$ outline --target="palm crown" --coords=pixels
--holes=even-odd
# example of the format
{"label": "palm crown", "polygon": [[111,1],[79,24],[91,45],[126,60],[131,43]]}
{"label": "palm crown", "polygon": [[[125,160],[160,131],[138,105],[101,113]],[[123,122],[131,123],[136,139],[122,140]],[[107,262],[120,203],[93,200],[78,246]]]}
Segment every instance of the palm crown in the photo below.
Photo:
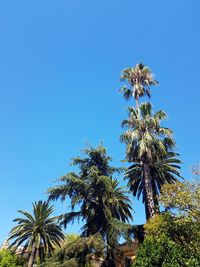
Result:
{"label": "palm crown", "polygon": [[153,115],[151,103],[147,102],[148,103],[142,103],[139,108],[139,113],[138,110],[132,107],[129,108],[129,119],[122,121],[122,126],[128,128],[126,132],[121,135],[121,141],[127,144],[127,159],[129,162],[136,161],[140,162],[142,158],[143,159],[152,162],[154,158],[159,157],[166,154],[166,148],[171,148],[175,145],[174,141],[171,137],[173,132],[170,129],[160,126],[161,121],[166,118],[166,113],[161,110],[157,112]]}
{"label": "palm crown", "polygon": [[51,217],[53,210],[53,206],[50,206],[48,202],[39,201],[32,204],[33,206],[33,214],[26,211],[20,210],[19,211],[25,218],[17,218],[13,221],[19,224],[13,228],[10,233],[9,239],[12,240],[14,239],[10,246],[16,250],[21,244],[25,246],[23,252],[28,251],[29,253],[29,265],[27,266],[32,266],[35,256],[38,251],[41,260],[44,260],[45,253],[52,253],[56,245],[60,246],[61,241],[65,238],[60,227],[56,224],[57,220],[55,217]]}
{"label": "palm crown", "polygon": [[127,84],[120,89],[124,94],[125,99],[128,100],[132,97],[136,100],[136,105],[138,108],[138,102],[140,97],[147,95],[149,98],[151,94],[150,90],[150,86],[155,85],[159,84],[158,83],[154,78],[154,77],[151,71],[148,67],[141,63],[134,66],[136,67],[131,67],[124,69],[121,76],[121,80],[125,82]]}
{"label": "palm crown", "polygon": [[[178,178],[182,178],[181,174],[180,173],[180,167],[181,161],[177,158],[178,154],[173,152],[167,152],[165,156],[162,158],[158,158],[157,161],[151,163],[150,167],[150,171],[152,179],[152,183],[154,195],[154,197],[159,194],[162,186],[166,183],[175,183],[179,181]],[[140,163],[133,163],[128,169],[127,173],[126,171],[125,179],[128,180],[128,186],[133,194],[133,195],[139,199],[142,194],[143,202],[145,202],[144,185],[143,179],[142,164]]]}

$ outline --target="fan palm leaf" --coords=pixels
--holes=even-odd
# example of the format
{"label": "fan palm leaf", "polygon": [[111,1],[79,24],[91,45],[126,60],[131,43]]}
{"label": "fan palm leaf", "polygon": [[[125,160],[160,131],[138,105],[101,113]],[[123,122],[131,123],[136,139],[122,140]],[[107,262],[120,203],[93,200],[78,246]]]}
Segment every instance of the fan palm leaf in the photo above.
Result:
{"label": "fan palm leaf", "polygon": [[[180,173],[180,167],[181,161],[177,158],[178,154],[173,152],[168,152],[165,156],[164,158],[160,158],[157,162],[153,162],[150,166],[150,170],[152,179],[152,184],[154,189],[155,195],[154,197],[160,193],[161,188],[163,184],[168,183],[175,183],[179,181],[178,178],[182,178],[181,174]],[[134,163],[129,167],[127,172],[126,173],[125,178],[128,182],[128,187],[129,185],[130,190],[133,194],[133,196],[138,198],[138,200],[142,194],[142,199],[143,203],[145,202],[144,189],[142,165],[141,163]]]}
{"label": "fan palm leaf", "polygon": [[133,97],[136,101],[136,106],[138,109],[138,104],[139,98],[145,95],[149,97],[151,96],[150,87],[150,86],[155,85],[159,84],[158,83],[154,78],[154,76],[151,71],[148,67],[141,63],[139,64],[138,64],[134,67],[130,67],[123,70],[121,76],[121,81],[125,82],[125,85],[119,90],[124,93],[123,94],[125,99],[128,100]]}

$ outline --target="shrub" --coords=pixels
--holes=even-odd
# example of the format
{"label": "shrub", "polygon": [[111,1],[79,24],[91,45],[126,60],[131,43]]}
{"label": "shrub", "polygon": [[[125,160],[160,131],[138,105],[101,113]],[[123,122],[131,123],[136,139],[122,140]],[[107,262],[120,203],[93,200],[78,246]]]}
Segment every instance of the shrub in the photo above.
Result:
{"label": "shrub", "polygon": [[4,249],[6,250],[1,250],[0,253],[0,267],[20,267],[22,266],[22,262],[21,264],[20,261],[16,255],[14,255],[11,251]]}

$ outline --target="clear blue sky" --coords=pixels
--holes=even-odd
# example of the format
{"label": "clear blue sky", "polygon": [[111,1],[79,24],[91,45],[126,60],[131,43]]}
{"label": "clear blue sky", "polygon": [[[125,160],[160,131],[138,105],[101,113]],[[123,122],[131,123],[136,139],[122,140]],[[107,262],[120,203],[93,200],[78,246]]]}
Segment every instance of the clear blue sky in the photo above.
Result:
{"label": "clear blue sky", "polygon": [[[124,158],[124,147],[119,141],[121,120],[126,117],[126,108],[128,104],[117,91],[120,87],[119,77],[122,69],[140,62],[150,66],[160,83],[159,87],[152,89],[152,99],[155,109],[161,108],[168,112],[169,117],[165,125],[174,130],[177,147],[183,161],[183,173],[185,177],[190,178],[190,167],[200,160],[199,136],[200,128],[199,120],[200,92],[199,88],[200,60],[200,4],[199,0],[188,1],[184,0],[153,1],[131,0],[79,0],[75,1],[63,0],[38,0],[32,1],[18,0],[0,2],[0,171],[1,180],[0,197],[0,218],[1,224],[0,243],[4,240],[13,225],[12,221],[17,215],[16,209],[31,209],[31,202],[45,198],[45,190],[54,184],[51,182],[70,170],[69,159],[78,154],[86,140],[95,146],[103,140],[116,165],[120,165],[119,161]],[[143,207],[135,203],[135,223],[144,222]],[[57,213],[65,211],[65,207],[57,204]],[[78,231],[76,225],[68,231]]]}

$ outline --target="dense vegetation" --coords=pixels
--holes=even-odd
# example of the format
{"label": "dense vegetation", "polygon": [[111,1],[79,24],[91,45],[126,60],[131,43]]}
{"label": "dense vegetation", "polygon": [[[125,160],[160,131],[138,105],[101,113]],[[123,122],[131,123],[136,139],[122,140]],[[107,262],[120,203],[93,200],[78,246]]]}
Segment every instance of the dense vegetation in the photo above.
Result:
{"label": "dense vegetation", "polygon": [[[45,267],[68,266],[72,267],[81,266],[92,266],[94,262],[101,262],[102,266],[114,267],[121,238],[129,245],[134,237],[139,243],[137,254],[131,266],[173,267],[200,266],[200,184],[198,179],[192,182],[186,182],[182,177],[180,171],[181,161],[175,147],[172,130],[162,124],[167,115],[163,110],[154,111],[151,102],[140,102],[142,97],[151,97],[151,86],[158,85],[150,69],[142,64],[138,64],[134,67],[124,69],[121,76],[123,85],[120,90],[123,94],[125,99],[131,101],[131,105],[128,109],[128,117],[122,123],[122,127],[126,129],[119,138],[126,145],[126,154],[123,161],[129,164],[129,168],[111,166],[112,159],[102,144],[96,147],[88,145],[84,150],[82,156],[74,158],[72,162],[77,171],[68,173],[60,178],[57,185],[48,189],[47,202],[40,201],[33,203],[33,214],[26,211],[19,211],[24,217],[13,220],[18,224],[11,230],[9,238],[12,242],[10,246],[14,252],[19,246],[23,245],[22,253],[26,252],[27,266],[31,267],[35,264]],[[147,221],[144,227],[133,225],[133,209],[132,196],[138,198],[142,197]],[[0,266],[9,266],[16,267],[19,263],[17,257],[10,252],[2,251],[0,255]],[[71,223],[80,219],[83,223],[80,235],[70,235],[64,236],[63,231]],[[50,203],[60,200],[67,206],[67,212],[53,218],[53,207]],[[200,173],[198,167],[193,171],[197,177]],[[121,183],[122,178],[125,182]]]}
{"label": "dense vegetation", "polygon": [[0,267],[22,267],[24,261],[16,256],[13,252],[13,251],[6,249],[2,249],[0,252]]}
{"label": "dense vegetation", "polygon": [[161,266],[166,267],[171,266],[193,266],[195,267],[200,266],[200,210],[200,180],[191,182],[179,183],[171,185],[167,185],[163,186],[162,193],[160,199],[162,203],[167,210],[167,212],[160,214],[158,214],[149,220],[145,225],[146,237],[139,250],[135,264],[132,266],[153,266]]}

